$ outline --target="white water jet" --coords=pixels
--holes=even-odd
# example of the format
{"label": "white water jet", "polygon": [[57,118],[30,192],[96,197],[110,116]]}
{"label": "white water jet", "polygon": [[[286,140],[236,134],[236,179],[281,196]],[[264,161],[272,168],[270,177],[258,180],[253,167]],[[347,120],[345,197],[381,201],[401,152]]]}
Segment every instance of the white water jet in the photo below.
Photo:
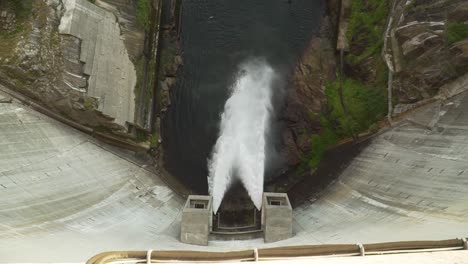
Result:
{"label": "white water jet", "polygon": [[237,178],[242,182],[255,206],[260,209],[262,205],[265,163],[265,150],[266,138],[270,125],[270,118],[272,110],[272,86],[275,74],[274,70],[262,60],[253,60],[241,65],[235,82],[231,88],[231,95],[225,104],[224,111],[221,116],[220,131],[219,137],[214,147],[212,157],[208,162],[209,174],[208,178],[210,194],[213,198],[213,211],[217,212],[225,194],[231,183]]}

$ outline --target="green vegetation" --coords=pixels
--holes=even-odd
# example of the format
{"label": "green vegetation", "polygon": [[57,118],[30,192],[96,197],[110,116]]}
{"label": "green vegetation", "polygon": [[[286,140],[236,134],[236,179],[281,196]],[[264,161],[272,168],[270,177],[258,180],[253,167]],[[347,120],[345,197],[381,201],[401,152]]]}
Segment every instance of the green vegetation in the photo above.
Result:
{"label": "green vegetation", "polygon": [[311,141],[311,146],[313,150],[310,154],[307,160],[308,166],[312,168],[316,168],[319,164],[323,157],[323,156],[328,148],[334,145],[338,142],[339,137],[334,130],[332,125],[326,117],[322,116],[320,122],[323,127],[323,129],[320,134],[316,134],[312,136]]}
{"label": "green vegetation", "polygon": [[347,38],[354,47],[351,52],[347,57],[347,62],[353,65],[361,63],[365,59],[369,57],[380,53],[383,42],[383,35],[385,24],[388,15],[389,7],[389,1],[375,0],[352,0],[352,9],[348,24]]}
{"label": "green vegetation", "polygon": [[[0,45],[0,58],[11,58],[11,56],[14,56],[14,50],[17,44],[21,39],[22,36],[19,34],[4,34],[0,33],[0,40],[1,38]],[[1,65],[1,60],[0,63]]]}
{"label": "green vegetation", "polygon": [[[95,132],[99,132],[107,134],[113,134],[113,132],[111,128],[101,125],[99,125],[95,127],[94,126],[94,130]],[[66,113],[62,112],[61,112],[63,115],[68,116]]]}
{"label": "green vegetation", "polygon": [[148,136],[146,132],[145,131],[137,130],[136,133],[136,142],[144,142],[148,141]]}
{"label": "green vegetation", "polygon": [[[137,76],[137,81],[134,92],[135,92],[135,99],[138,104],[144,104],[148,105],[151,101],[152,95],[154,78],[153,74],[155,67],[155,59],[150,59],[146,66],[145,64],[146,62],[144,55],[140,55],[142,56],[133,61],[135,68]],[[151,0],[137,0],[137,22],[146,30],[146,34],[149,35],[148,31],[151,25],[150,17],[151,9]],[[145,70],[150,75],[145,79]],[[142,101],[142,94],[140,93],[144,93],[144,97],[145,101]],[[149,51],[148,54],[153,54],[153,51]],[[141,89],[146,88],[146,91]]]}
{"label": "green vegetation", "polygon": [[158,133],[156,132],[155,132],[151,135],[150,136],[149,140],[150,144],[150,147],[157,147],[159,144],[159,140],[160,138]]}
{"label": "green vegetation", "polygon": [[357,80],[349,79],[344,82],[344,97],[348,112],[346,115],[341,103],[339,96],[339,81],[336,81],[328,83],[325,90],[328,101],[327,110],[319,117],[322,129],[321,133],[312,136],[311,141],[313,151],[308,158],[308,163],[309,167],[317,167],[321,160],[326,150],[337,143],[341,139],[355,137],[361,132],[368,130],[375,131],[379,127],[375,124],[386,116],[387,110],[387,104],[385,91],[378,87],[370,87]]}
{"label": "green vegetation", "polygon": [[341,137],[352,137],[357,136],[357,133],[368,129],[371,125],[380,120],[385,116],[387,109],[386,96],[379,87],[369,87],[357,80],[349,79],[344,82],[344,97],[348,112],[348,115],[344,111],[339,98],[339,83],[338,81],[330,83],[326,86],[326,93],[328,100],[329,113],[327,118],[331,121],[338,121],[339,125],[335,128],[336,133]]}
{"label": "green vegetation", "polygon": [[140,25],[146,30],[150,29],[149,28],[150,22],[151,4],[151,1],[149,0],[138,0],[137,7],[137,20]]}
{"label": "green vegetation", "polygon": [[137,103],[139,103],[139,95],[143,88],[144,76],[144,68],[145,60],[143,55],[136,59],[135,59],[132,61],[135,67],[136,75],[136,82],[134,91],[136,104]]}
{"label": "green vegetation", "polygon": [[26,20],[30,17],[32,8],[32,0],[19,1],[15,0],[7,0],[4,2],[0,2],[0,7],[15,13],[16,19],[16,29],[14,32],[8,33],[9,34],[0,31],[0,36],[5,37],[13,37],[19,33],[23,32],[25,28],[25,24]]}
{"label": "green vegetation", "polygon": [[320,133],[311,136],[311,152],[305,159],[309,168],[317,168],[327,149],[338,143],[341,139],[355,138],[363,131],[376,131],[378,127],[377,122],[383,119],[387,113],[387,95],[386,87],[388,70],[380,55],[383,47],[383,36],[389,9],[389,1],[373,0],[353,0],[347,35],[351,49],[344,59],[345,63],[353,70],[353,76],[344,76],[343,87],[343,95],[345,110],[340,99],[340,80],[327,83],[325,91],[327,99],[327,107],[321,114],[314,117],[319,119],[322,129]]}
{"label": "green vegetation", "polygon": [[[4,59],[8,59],[8,64],[12,64],[16,60],[16,56],[14,51],[19,41],[26,36],[29,31],[28,23],[31,15],[32,5],[33,4],[32,0],[16,1],[18,0],[8,0],[4,1],[0,1],[0,7],[2,10],[6,10],[11,13],[14,13],[16,17],[16,28],[11,32],[7,32],[0,29],[0,58]],[[4,72],[9,72],[6,68]],[[1,60],[0,64],[2,64]]]}
{"label": "green vegetation", "polygon": [[93,99],[89,97],[85,96],[87,97],[84,97],[84,101],[83,103],[85,110],[93,110],[95,107],[95,103]]}
{"label": "green vegetation", "polygon": [[465,24],[461,22],[449,22],[447,26],[446,34],[447,42],[450,45],[462,40],[468,39],[468,25]]}
{"label": "green vegetation", "polygon": [[21,21],[27,18],[30,14],[32,6],[32,0],[19,1],[17,0],[6,0],[5,2],[0,4],[0,6],[5,7],[6,7],[14,12],[18,21]]}

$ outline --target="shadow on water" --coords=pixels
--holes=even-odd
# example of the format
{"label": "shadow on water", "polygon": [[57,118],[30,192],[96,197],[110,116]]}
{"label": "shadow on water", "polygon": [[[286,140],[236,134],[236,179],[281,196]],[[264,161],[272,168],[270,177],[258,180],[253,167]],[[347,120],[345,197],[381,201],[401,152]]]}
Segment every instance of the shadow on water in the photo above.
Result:
{"label": "shadow on water", "polygon": [[164,121],[162,133],[166,167],[171,173],[179,178],[197,193],[207,193],[207,161],[218,136],[221,111],[229,95],[229,89],[239,64],[253,57],[262,57],[284,76],[289,74],[312,37],[318,31],[322,9],[322,0],[295,0],[290,4],[285,0],[184,0],[182,12],[181,45],[184,64],[178,71],[176,84],[171,93],[171,105]]}

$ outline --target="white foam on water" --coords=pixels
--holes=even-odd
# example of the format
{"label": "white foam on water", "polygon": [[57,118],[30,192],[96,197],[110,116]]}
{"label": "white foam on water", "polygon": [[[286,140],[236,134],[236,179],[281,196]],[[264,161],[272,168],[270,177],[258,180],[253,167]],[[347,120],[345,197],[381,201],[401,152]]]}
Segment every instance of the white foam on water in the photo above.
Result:
{"label": "white foam on water", "polygon": [[270,118],[272,111],[272,86],[275,75],[275,71],[262,60],[253,60],[240,65],[236,80],[231,89],[231,95],[225,104],[221,119],[219,136],[213,150],[212,157],[208,162],[209,174],[208,178],[210,194],[213,198],[213,212],[217,212],[224,196],[230,185],[236,179],[240,179],[256,207],[260,209],[262,205],[262,200],[265,164],[265,153],[266,137],[270,127]]}

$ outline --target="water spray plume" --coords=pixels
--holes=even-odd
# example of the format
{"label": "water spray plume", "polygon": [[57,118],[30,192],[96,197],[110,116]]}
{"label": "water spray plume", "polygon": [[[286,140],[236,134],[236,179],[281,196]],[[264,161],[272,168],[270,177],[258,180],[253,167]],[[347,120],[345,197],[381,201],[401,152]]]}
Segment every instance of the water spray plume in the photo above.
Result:
{"label": "water spray plume", "polygon": [[209,174],[208,178],[210,194],[213,198],[213,211],[217,212],[224,196],[230,185],[237,179],[241,181],[247,191],[255,206],[260,209],[262,205],[262,200],[265,164],[265,154],[266,136],[269,130],[272,110],[272,85],[275,74],[274,70],[263,61],[255,60],[241,65],[235,82],[231,88],[231,95],[225,104],[224,111],[221,116],[220,131],[219,137],[214,147],[211,159],[208,162]]}

